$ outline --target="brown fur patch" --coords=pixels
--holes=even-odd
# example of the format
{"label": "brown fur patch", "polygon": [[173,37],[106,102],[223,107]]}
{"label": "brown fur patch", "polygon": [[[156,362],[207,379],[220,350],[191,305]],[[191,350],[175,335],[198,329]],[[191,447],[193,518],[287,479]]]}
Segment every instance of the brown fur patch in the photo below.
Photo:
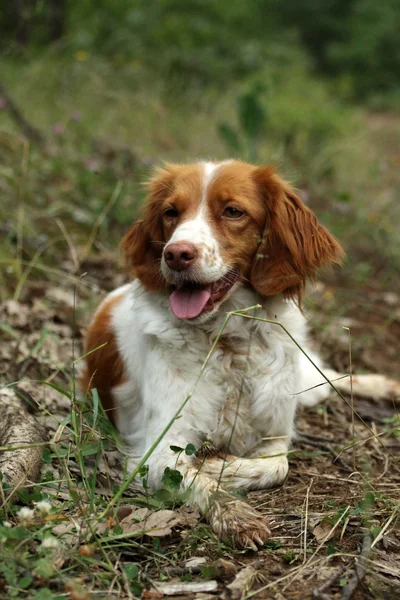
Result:
{"label": "brown fur patch", "polygon": [[[253,287],[264,297],[282,292],[300,301],[306,279],[312,278],[319,267],[332,263],[339,263],[343,253],[341,246],[327,230],[319,224],[313,212],[305,206],[289,185],[275,173],[272,167],[257,167],[241,161],[229,161],[219,165],[212,175],[207,191],[207,216],[211,227],[219,242],[221,255],[228,268],[236,268],[240,273],[243,280]],[[134,224],[120,245],[134,274],[148,289],[156,291],[164,289],[166,284],[160,272],[160,263],[164,246],[178,225],[195,215],[203,196],[204,166],[200,163],[184,165],[168,165],[158,170],[148,186],[150,191],[144,211],[144,218]],[[243,210],[243,215],[236,219],[227,217],[224,211],[227,206]]]}
{"label": "brown fur patch", "polygon": [[112,393],[112,388],[121,385],[125,380],[124,367],[121,355],[118,350],[117,342],[111,324],[112,309],[122,300],[125,294],[122,293],[105,301],[96,314],[87,331],[85,345],[85,352],[92,352],[86,358],[86,367],[80,381],[81,388],[87,393],[91,389],[96,388],[105,411],[114,424],[116,419],[113,413],[115,409]]}
{"label": "brown fur patch", "polygon": [[314,276],[317,269],[331,263],[340,263],[344,253],[338,241],[330,234],[326,228],[320,225],[314,213],[306,207],[291,187],[268,167],[256,168],[254,175],[260,194],[264,201],[266,213],[265,225],[260,246],[257,252],[251,271],[251,281],[256,290],[264,296],[274,295],[283,291],[288,296],[297,298],[300,303],[305,281]]}
{"label": "brown fur patch", "polygon": [[[245,280],[249,279],[252,262],[260,242],[265,220],[265,208],[252,175],[255,169],[252,165],[239,161],[232,161],[221,165],[217,171],[209,186],[207,200],[211,225],[219,242],[220,252],[225,263],[238,269]],[[240,219],[229,219],[224,216],[224,210],[227,206],[234,207],[245,212]]]}
{"label": "brown fur patch", "polygon": [[[122,240],[120,247],[133,274],[150,290],[157,291],[164,289],[165,283],[160,271],[160,263],[165,242],[170,238],[178,224],[194,215],[202,197],[202,178],[203,168],[201,164],[183,165],[167,165],[163,168],[157,170],[148,185],[149,191],[144,210],[144,218],[134,223]],[[175,218],[169,216],[164,212],[169,209],[177,209],[179,216]]]}

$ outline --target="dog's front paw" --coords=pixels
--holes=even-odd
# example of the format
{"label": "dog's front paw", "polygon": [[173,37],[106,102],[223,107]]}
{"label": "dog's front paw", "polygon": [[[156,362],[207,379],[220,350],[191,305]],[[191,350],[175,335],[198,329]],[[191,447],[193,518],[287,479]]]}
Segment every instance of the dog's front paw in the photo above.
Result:
{"label": "dog's front paw", "polygon": [[246,502],[238,500],[227,494],[221,493],[217,493],[207,515],[209,523],[217,536],[223,539],[230,539],[237,548],[250,548],[256,551],[258,546],[262,546],[266,542],[270,535],[268,524],[264,517],[257,511],[249,506]]}

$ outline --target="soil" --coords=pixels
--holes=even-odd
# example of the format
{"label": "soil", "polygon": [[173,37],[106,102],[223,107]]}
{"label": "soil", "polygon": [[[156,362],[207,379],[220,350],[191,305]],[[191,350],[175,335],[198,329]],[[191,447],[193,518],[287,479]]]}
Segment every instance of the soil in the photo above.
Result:
{"label": "soil", "polygon": [[[218,582],[218,595],[208,593],[184,594],[175,598],[210,598],[335,599],[400,599],[400,532],[398,516],[400,492],[400,439],[398,403],[354,399],[354,408],[365,422],[353,416],[351,400],[332,396],[324,405],[299,412],[297,424],[298,436],[290,461],[289,475],[284,485],[277,489],[248,494],[249,502],[267,516],[273,534],[266,547],[258,551],[238,552],[215,541],[201,522],[195,519],[193,529],[180,526],[160,539],[159,551],[174,551],[180,576],[167,576],[168,581],[188,580],[203,582],[208,576],[192,574],[184,565],[191,556],[206,558],[206,564],[215,568],[210,577]],[[6,382],[24,380],[17,386],[24,405],[36,413],[52,435],[55,428],[53,421],[43,409],[62,417],[69,411],[69,401],[51,388],[46,389],[27,380],[66,381],[61,371],[71,365],[71,341],[73,333],[79,344],[93,306],[105,292],[122,283],[124,276],[116,273],[114,256],[103,256],[82,266],[90,274],[79,283],[75,311],[71,284],[27,283],[21,301],[6,301],[0,308],[0,320],[12,330],[0,351],[2,377]],[[357,285],[346,272],[328,274],[311,289],[307,306],[313,336],[328,364],[341,371],[366,372],[378,372],[397,378],[400,329],[400,289],[393,286],[388,290],[375,276]],[[142,564],[146,577],[144,598],[161,597],[152,585],[168,567],[168,561],[143,562],[144,555],[126,547],[123,558]],[[107,478],[99,468],[97,487],[102,495],[113,474],[118,478],[114,451],[107,463]],[[249,573],[248,579],[241,582],[240,573]],[[152,539],[142,543],[151,547]],[[351,359],[349,351],[349,334],[351,343]]]}

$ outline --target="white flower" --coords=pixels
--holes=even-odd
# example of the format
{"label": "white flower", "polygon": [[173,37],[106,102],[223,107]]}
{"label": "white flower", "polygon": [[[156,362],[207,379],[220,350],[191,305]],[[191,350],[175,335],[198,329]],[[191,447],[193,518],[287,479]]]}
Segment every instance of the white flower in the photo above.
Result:
{"label": "white flower", "polygon": [[12,528],[12,526],[13,526],[11,522],[7,521],[3,521],[3,523],[2,523],[4,527],[8,528]]}
{"label": "white flower", "polygon": [[52,507],[51,503],[45,500],[43,500],[35,503],[35,507],[41,516],[45,516],[50,513]]}
{"label": "white flower", "polygon": [[17,513],[16,515],[18,519],[21,523],[27,523],[33,520],[34,516],[34,511],[31,509],[27,507],[22,507]]}
{"label": "white flower", "polygon": [[46,549],[54,549],[60,547],[61,545],[58,539],[52,536],[49,536],[44,539],[41,545],[41,548]]}

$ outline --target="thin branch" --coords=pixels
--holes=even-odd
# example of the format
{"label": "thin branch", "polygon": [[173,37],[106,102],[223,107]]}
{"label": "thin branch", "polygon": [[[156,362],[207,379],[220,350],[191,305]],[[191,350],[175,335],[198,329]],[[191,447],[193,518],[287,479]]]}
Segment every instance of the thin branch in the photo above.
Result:
{"label": "thin branch", "polygon": [[367,559],[371,549],[371,537],[369,532],[365,532],[363,539],[362,549],[361,547],[360,557],[355,559],[355,568],[351,573],[347,584],[343,588],[341,598],[340,600],[350,600],[364,578],[366,574],[366,565],[364,560],[358,560],[361,559]]}
{"label": "thin branch", "polygon": [[35,127],[28,122],[17,105],[12,99],[2,83],[0,81],[0,95],[3,99],[5,103],[5,107],[8,111],[12,119],[21,130],[25,137],[29,140],[36,143],[43,144],[45,141],[43,134]]}

